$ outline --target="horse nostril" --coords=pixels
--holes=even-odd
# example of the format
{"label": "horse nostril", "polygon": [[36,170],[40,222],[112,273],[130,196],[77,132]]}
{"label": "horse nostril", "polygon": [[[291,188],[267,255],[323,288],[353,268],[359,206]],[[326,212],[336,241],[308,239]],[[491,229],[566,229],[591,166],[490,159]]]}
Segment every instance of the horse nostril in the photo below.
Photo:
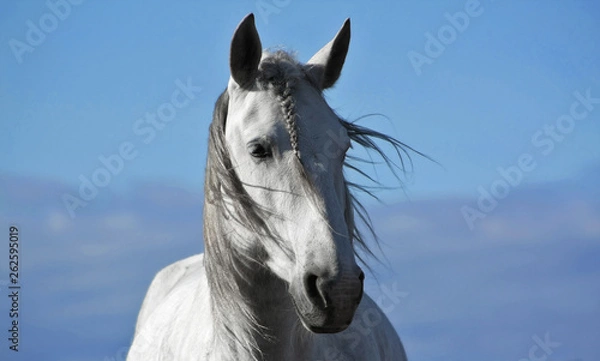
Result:
{"label": "horse nostril", "polygon": [[322,309],[326,309],[332,306],[338,301],[344,303],[344,300],[350,300],[354,299],[357,303],[361,300],[363,293],[363,287],[365,275],[361,269],[358,277],[359,283],[356,282],[356,278],[348,277],[329,278],[324,276],[319,276],[313,273],[307,273],[304,277],[304,287],[307,297],[312,304],[317,307]]}
{"label": "horse nostril", "polygon": [[320,307],[327,307],[328,302],[327,297],[323,289],[322,290],[323,285],[320,281],[318,276],[313,274],[307,274],[304,279],[305,287],[306,292],[311,302],[316,305]]}
{"label": "horse nostril", "polygon": [[317,281],[318,277],[316,275],[312,274],[308,274],[307,276],[306,274],[304,281],[307,294],[310,299],[313,303],[315,298],[316,299],[320,297],[319,292],[317,286]]}
{"label": "horse nostril", "polygon": [[356,305],[360,304],[364,291],[364,283],[365,275],[363,271],[361,270],[359,275],[358,277],[360,281],[360,291],[357,298],[356,299]]}

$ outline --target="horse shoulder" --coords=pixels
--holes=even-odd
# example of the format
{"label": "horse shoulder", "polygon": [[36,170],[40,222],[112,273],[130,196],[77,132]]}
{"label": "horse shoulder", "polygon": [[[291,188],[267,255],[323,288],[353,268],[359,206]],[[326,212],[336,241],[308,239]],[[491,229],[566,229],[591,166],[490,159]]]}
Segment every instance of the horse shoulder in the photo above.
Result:
{"label": "horse shoulder", "polygon": [[212,325],[210,321],[210,305],[207,281],[204,271],[203,255],[199,254],[176,262],[159,271],[153,280],[145,298],[139,315],[132,347],[129,353],[128,360],[143,360],[182,359],[188,358],[196,360],[201,359],[212,330]]}
{"label": "horse shoulder", "polygon": [[147,292],[138,316],[136,327],[136,334],[148,318],[176,286],[186,275],[195,264],[199,263],[203,264],[203,254],[198,254],[175,262],[165,267],[159,271],[153,279]]}

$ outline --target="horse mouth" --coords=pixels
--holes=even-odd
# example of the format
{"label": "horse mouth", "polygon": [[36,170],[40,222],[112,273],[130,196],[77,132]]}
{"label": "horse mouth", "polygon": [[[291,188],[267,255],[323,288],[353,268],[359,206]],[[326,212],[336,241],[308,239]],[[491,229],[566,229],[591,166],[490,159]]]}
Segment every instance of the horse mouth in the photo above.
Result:
{"label": "horse mouth", "polygon": [[324,327],[316,326],[312,326],[305,324],[303,320],[302,322],[304,327],[308,330],[314,333],[324,334],[327,333],[337,333],[341,332],[345,330],[349,327],[350,323],[340,326],[322,326]]}
{"label": "horse mouth", "polygon": [[331,333],[338,333],[347,329],[350,325],[353,319],[357,307],[341,310],[334,307],[328,307],[322,308],[311,305],[307,307],[299,307],[295,298],[296,297],[291,296],[296,313],[305,329],[311,332],[320,334]]}

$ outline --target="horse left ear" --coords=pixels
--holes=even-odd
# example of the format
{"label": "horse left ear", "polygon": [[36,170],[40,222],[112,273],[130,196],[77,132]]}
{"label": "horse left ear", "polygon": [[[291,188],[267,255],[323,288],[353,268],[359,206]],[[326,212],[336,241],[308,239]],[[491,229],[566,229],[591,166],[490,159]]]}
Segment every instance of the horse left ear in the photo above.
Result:
{"label": "horse left ear", "polygon": [[350,20],[348,17],[334,38],[314,55],[306,64],[307,71],[322,89],[326,89],[334,85],[340,75],[348,51],[350,39]]}
{"label": "horse left ear", "polygon": [[251,12],[243,19],[235,30],[231,44],[230,53],[230,69],[232,78],[239,86],[243,87],[255,79],[262,54],[262,46],[255,24],[254,16]]}

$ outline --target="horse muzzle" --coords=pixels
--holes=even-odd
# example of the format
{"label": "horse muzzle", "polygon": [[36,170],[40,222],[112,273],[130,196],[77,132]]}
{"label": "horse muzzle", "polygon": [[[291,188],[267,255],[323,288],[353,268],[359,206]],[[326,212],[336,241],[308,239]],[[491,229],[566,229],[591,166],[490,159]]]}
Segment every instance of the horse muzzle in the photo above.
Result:
{"label": "horse muzzle", "polygon": [[306,272],[303,277],[297,279],[290,285],[290,292],[298,315],[303,324],[309,331],[317,333],[336,333],[345,330],[351,323],[357,308],[362,298],[363,291],[364,273],[357,266],[355,271],[351,271],[332,277],[311,272]]}

